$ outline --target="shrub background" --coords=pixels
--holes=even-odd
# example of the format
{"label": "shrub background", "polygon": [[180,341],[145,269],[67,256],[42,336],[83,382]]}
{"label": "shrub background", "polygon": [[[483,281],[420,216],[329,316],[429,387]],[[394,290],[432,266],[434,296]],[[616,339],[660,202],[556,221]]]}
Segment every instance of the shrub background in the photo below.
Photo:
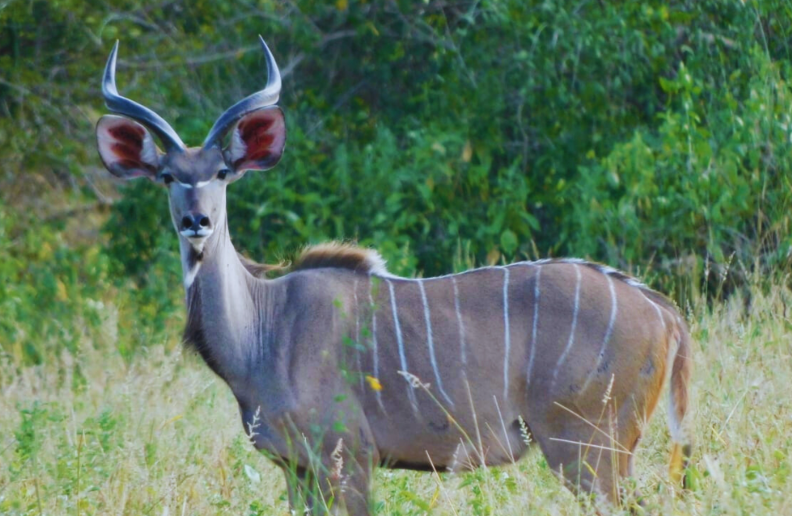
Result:
{"label": "shrub background", "polygon": [[265,69],[256,37],[262,33],[275,54],[285,79],[281,100],[289,130],[286,155],[276,170],[251,174],[229,189],[231,231],[237,248],[260,261],[286,258],[304,243],[350,238],[381,250],[395,273],[433,275],[477,264],[568,255],[589,257],[642,275],[685,305],[692,297],[725,295],[753,276],[789,274],[792,237],[790,40],[792,9],[783,1],[613,2],[438,1],[164,1],[35,0],[6,2],[0,9],[0,299],[0,350],[15,363],[38,363],[62,349],[77,351],[92,334],[103,307],[111,303],[120,311],[117,346],[122,355],[178,334],[182,309],[179,263],[163,191],[143,180],[121,187],[108,178],[95,151],[93,124],[106,111],[99,90],[102,69],[114,39],[121,41],[117,80],[121,93],[162,113],[188,144],[198,144],[222,110],[265,84]]}
{"label": "shrub background", "polygon": [[[93,125],[106,110],[100,95],[101,72],[114,40],[120,39],[119,91],[161,113],[190,145],[201,142],[216,117],[232,103],[261,87],[267,80],[256,36],[263,34],[281,66],[289,137],[283,163],[267,173],[251,173],[229,190],[231,233],[238,248],[253,258],[275,263],[306,244],[331,238],[352,239],[380,250],[398,274],[431,275],[483,264],[564,255],[590,257],[639,275],[677,300],[694,338],[691,492],[677,497],[667,479],[668,438],[663,410],[657,410],[637,456],[636,473],[623,487],[640,489],[649,514],[789,514],[792,488],[792,363],[790,359],[792,286],[790,67],[792,6],[780,0],[654,2],[478,0],[474,1],[141,0],[8,0],[0,3],[0,514],[278,514],[286,511],[285,485],[277,468],[248,445],[231,392],[195,357],[182,354],[179,339],[184,319],[180,264],[163,191],[144,180],[121,186],[103,170],[95,149]],[[560,486],[540,453],[512,465],[457,475],[378,470],[374,496],[376,514],[591,514]]]}

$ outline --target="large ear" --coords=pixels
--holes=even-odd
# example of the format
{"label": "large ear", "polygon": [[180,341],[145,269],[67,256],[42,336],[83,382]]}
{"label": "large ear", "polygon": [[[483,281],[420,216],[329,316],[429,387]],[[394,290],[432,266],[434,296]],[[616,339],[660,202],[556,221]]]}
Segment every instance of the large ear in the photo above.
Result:
{"label": "large ear", "polygon": [[98,122],[96,128],[97,144],[100,156],[108,171],[119,178],[127,180],[139,177],[155,178],[159,163],[159,152],[148,130],[140,124],[134,121],[123,117],[112,115],[105,115]]}
{"label": "large ear", "polygon": [[240,120],[233,131],[230,143],[225,151],[226,162],[234,171],[239,172],[252,169],[263,170],[271,168],[276,165],[282,156],[285,144],[286,134],[284,115],[279,107],[269,107],[249,113]]}

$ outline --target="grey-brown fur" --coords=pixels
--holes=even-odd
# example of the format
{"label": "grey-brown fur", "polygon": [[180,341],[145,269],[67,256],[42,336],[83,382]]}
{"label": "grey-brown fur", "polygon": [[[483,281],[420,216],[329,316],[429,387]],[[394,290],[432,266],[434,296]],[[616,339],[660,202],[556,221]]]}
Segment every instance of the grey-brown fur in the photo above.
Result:
{"label": "grey-brown fur", "polygon": [[[244,364],[240,378],[230,379],[214,364],[225,360],[204,350],[203,357],[230,384],[238,398],[246,427],[258,409],[265,429],[255,444],[279,457],[288,457],[306,469],[310,458],[292,443],[315,424],[326,430],[316,445],[326,456],[342,438],[351,464],[358,464],[348,474],[348,498],[360,491],[360,500],[348,499],[353,514],[364,513],[370,464],[417,469],[430,469],[428,454],[436,468],[464,468],[485,462],[491,466],[517,459],[526,451],[517,420],[522,416],[552,465],[567,464],[578,455],[577,447],[549,440],[553,437],[616,447],[555,403],[597,422],[604,408],[601,401],[614,374],[611,407],[619,407],[614,416],[628,433],[618,440],[629,451],[634,450],[644,418],[650,416],[663,381],[671,341],[686,329],[668,303],[659,305],[670,333],[655,325],[656,311],[639,292],[649,290],[628,284],[625,276],[615,276],[620,309],[631,314],[617,325],[616,336],[586,393],[579,390],[590,371],[608,320],[600,314],[600,299],[606,276],[595,264],[582,264],[581,310],[578,325],[579,343],[567,361],[551,393],[552,371],[568,336],[573,290],[568,277],[575,264],[562,261],[510,265],[511,365],[507,398],[503,398],[503,358],[504,322],[501,306],[503,268],[487,268],[452,277],[457,283],[466,325],[468,349],[465,365],[460,358],[451,277],[423,280],[429,304],[435,351],[441,355],[440,370],[445,391],[453,394],[454,408],[442,407],[426,346],[427,334],[417,281],[368,274],[355,263],[342,260],[327,263],[352,263],[352,268],[315,268],[299,270],[273,281],[250,278],[241,263],[217,268],[208,260],[189,292],[199,298],[205,283],[217,281],[212,272],[218,269],[239,276],[254,301],[252,309],[235,318],[234,326],[253,329],[239,341]],[[201,335],[208,343],[225,341],[224,332],[212,329],[228,325],[217,319],[223,304],[214,294],[205,302],[191,302],[188,334]],[[536,364],[530,388],[526,377],[536,271],[543,268],[544,306],[540,305]],[[430,387],[414,390],[417,411],[409,403],[410,384],[402,377],[388,282],[393,284],[409,371]],[[371,337],[356,343],[360,348],[344,344],[355,337],[357,320],[370,330],[373,313],[377,318],[378,380],[384,388],[379,393],[358,375],[374,377]],[[609,498],[612,491],[606,474],[596,485]],[[346,422],[347,432],[332,430],[337,417]],[[599,471],[605,474],[611,458],[600,457]],[[620,474],[629,474],[630,461],[619,465]],[[362,368],[358,369],[355,354],[360,351]],[[476,425],[482,434],[481,446],[476,437]],[[453,424],[445,414],[447,409],[457,423]],[[375,306],[366,301],[371,290]],[[647,398],[635,399],[636,392]]]}
{"label": "grey-brown fur", "polygon": [[[173,143],[161,154],[144,126],[127,118],[105,115],[96,126],[100,156],[110,172],[123,179],[145,177],[167,189],[172,220],[178,235],[188,310],[184,339],[227,384],[237,398],[244,427],[256,448],[267,451],[287,474],[290,504],[295,508],[303,502],[318,514],[329,504],[353,515],[370,514],[369,485],[374,466],[458,470],[483,464],[496,465],[517,460],[528,449],[520,429],[522,420],[553,470],[563,474],[568,487],[618,502],[618,479],[632,473],[632,455],[667,377],[671,376],[670,426],[677,450],[686,443],[682,423],[687,407],[687,383],[691,368],[689,336],[685,324],[669,302],[635,280],[606,266],[570,259],[487,267],[455,275],[417,280],[392,276],[377,253],[345,244],[327,243],[304,251],[291,273],[272,280],[262,277],[268,269],[239,255],[231,243],[226,214],[226,188],[249,170],[269,168],[281,157],[285,143],[284,113],[266,103],[278,98],[280,80],[274,59],[264,45],[273,78],[265,89],[222,115],[202,148],[186,148],[161,118],[155,128]],[[112,108],[153,128],[149,111],[134,106],[114,92],[115,50],[107,64],[105,96]],[[225,131],[232,131],[227,147],[219,149]]]}

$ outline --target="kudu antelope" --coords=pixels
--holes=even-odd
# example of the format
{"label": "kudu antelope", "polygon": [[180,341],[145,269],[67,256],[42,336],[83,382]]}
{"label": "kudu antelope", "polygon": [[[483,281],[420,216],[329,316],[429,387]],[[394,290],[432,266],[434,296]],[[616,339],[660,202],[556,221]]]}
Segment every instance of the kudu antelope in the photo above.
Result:
{"label": "kudu antelope", "polygon": [[[353,515],[369,514],[369,485],[373,467],[450,470],[510,462],[524,455],[529,435],[571,489],[619,502],[618,478],[631,474],[633,453],[666,379],[670,375],[670,424],[676,475],[689,448],[681,427],[688,403],[687,384],[691,369],[689,336],[684,322],[668,300],[632,278],[606,266],[575,259],[553,259],[486,267],[441,277],[414,279],[392,276],[374,251],[333,243],[306,249],[288,274],[272,280],[258,276],[259,266],[237,255],[230,238],[226,212],[226,188],[248,170],[272,168],[282,156],[286,135],[283,112],[276,106],[282,81],[275,60],[262,39],[269,77],[266,87],[223,112],[200,147],[187,148],[173,129],[156,113],[118,94],[115,84],[117,42],[106,65],[102,90],[109,110],[125,116],[103,116],[96,126],[99,153],[109,172],[125,180],[143,176],[167,189],[173,225],[178,233],[188,316],[184,339],[232,389],[253,445],[266,452],[297,480],[288,483],[290,503],[322,512],[330,499]],[[166,149],[160,152],[149,130]],[[220,144],[229,131],[228,145]]]}

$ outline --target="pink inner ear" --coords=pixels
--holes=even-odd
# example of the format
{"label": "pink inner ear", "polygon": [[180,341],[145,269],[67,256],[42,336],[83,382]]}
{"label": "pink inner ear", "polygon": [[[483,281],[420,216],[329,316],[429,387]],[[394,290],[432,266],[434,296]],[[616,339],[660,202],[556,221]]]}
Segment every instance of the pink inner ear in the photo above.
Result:
{"label": "pink inner ear", "polygon": [[149,164],[142,161],[141,156],[143,148],[143,140],[145,136],[145,132],[141,128],[129,125],[120,125],[115,127],[109,128],[108,133],[117,141],[111,144],[112,153],[116,156],[118,165],[127,168],[142,166],[150,170],[155,169]]}
{"label": "pink inner ear", "polygon": [[135,122],[118,117],[111,117],[107,116],[99,123],[97,131],[99,150],[103,160],[110,171],[119,177],[132,178],[147,175],[153,175],[156,171],[156,150],[145,128]]}
{"label": "pink inner ear", "polygon": [[276,108],[251,114],[241,120],[236,129],[239,138],[245,147],[244,154],[234,161],[233,166],[238,169],[255,168],[263,166],[268,167],[273,165],[280,157],[283,147],[283,142],[285,135],[282,112]]}

